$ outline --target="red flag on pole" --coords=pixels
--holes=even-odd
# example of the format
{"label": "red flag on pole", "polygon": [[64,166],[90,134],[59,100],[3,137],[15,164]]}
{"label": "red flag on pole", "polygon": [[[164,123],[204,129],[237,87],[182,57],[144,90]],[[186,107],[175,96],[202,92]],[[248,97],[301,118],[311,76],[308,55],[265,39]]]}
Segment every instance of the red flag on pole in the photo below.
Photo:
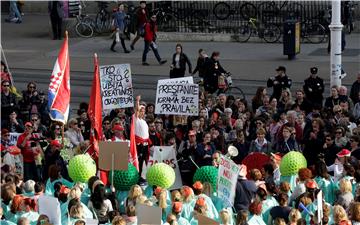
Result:
{"label": "red flag on pole", "polygon": [[133,115],[132,118],[130,133],[130,147],[129,158],[129,162],[133,164],[137,169],[139,172],[139,165],[137,153],[135,138],[135,115]]}
{"label": "red flag on pole", "polygon": [[99,72],[99,68],[97,56],[95,53],[94,58],[94,74],[92,86],[88,111],[88,115],[90,119],[91,123],[90,142],[91,146],[92,146],[89,151],[89,154],[93,156],[93,158],[97,160],[99,150],[98,145],[98,141],[103,139],[102,124],[102,109],[101,90]]}

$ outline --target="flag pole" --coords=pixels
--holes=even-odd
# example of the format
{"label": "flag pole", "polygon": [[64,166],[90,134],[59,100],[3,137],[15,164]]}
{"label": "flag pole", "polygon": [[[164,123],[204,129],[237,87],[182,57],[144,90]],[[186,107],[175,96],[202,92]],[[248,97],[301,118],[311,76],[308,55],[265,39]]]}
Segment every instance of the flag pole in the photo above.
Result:
{"label": "flag pole", "polygon": [[65,144],[64,141],[64,128],[65,124],[62,124],[62,147],[63,149]]}

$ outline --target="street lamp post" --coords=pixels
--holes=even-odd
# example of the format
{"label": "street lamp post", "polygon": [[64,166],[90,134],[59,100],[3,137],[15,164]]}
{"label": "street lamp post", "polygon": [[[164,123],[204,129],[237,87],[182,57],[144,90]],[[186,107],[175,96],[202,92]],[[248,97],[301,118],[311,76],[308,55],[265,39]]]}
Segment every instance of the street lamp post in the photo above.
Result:
{"label": "street lamp post", "polygon": [[330,37],[331,37],[330,66],[330,87],[331,87],[335,85],[337,86],[341,86],[341,80],[342,62],[341,53],[342,55],[341,48],[341,42],[342,34],[341,34],[343,26],[341,22],[341,0],[333,0],[332,3],[332,16],[331,23],[329,26],[331,33]]}

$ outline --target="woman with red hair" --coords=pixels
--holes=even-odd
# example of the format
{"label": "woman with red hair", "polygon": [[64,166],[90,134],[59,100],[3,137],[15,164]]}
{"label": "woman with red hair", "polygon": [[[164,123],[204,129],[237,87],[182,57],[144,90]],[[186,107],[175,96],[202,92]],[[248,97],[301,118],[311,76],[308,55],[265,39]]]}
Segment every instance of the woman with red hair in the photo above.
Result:
{"label": "woman with red hair", "polygon": [[27,217],[31,224],[36,224],[36,223],[38,219],[39,215],[37,211],[37,207],[36,200],[35,200],[31,198],[24,197],[20,195],[17,195],[13,198],[12,203],[10,209],[10,214],[9,218],[6,218],[13,223],[17,223],[18,219],[22,217]]}
{"label": "woman with red hair", "polygon": [[263,219],[261,215],[262,213],[262,205],[261,201],[256,199],[256,200],[252,202],[249,206],[250,217],[249,218],[248,223],[249,225],[253,224],[262,225],[266,225],[266,224]]}

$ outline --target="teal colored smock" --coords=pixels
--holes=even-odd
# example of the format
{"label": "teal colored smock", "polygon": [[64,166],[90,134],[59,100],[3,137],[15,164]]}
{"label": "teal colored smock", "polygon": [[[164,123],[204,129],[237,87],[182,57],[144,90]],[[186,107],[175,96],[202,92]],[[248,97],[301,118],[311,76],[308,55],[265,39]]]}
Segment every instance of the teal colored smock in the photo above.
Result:
{"label": "teal colored smock", "polygon": [[177,216],[177,221],[178,225],[190,225],[190,222],[186,219],[180,216]]}
{"label": "teal colored smock", "polygon": [[195,196],[195,201],[193,207],[193,209],[196,203],[196,200],[201,197],[203,197],[205,200],[207,207],[208,213],[208,217],[214,220],[219,221],[219,214],[211,199],[211,198],[204,194],[199,194],[201,195]]}
{"label": "teal colored smock", "polygon": [[[62,224],[66,224],[68,219],[68,209],[69,199],[68,201],[62,204],[61,204],[60,208],[61,212],[61,220]],[[93,214],[89,208],[83,203],[81,201],[81,205],[82,205],[85,218],[93,219]]]}
{"label": "teal colored smock", "polygon": [[17,224],[10,221],[6,220],[1,220],[0,223],[0,225],[15,225]]}
{"label": "teal colored smock", "polygon": [[[315,199],[313,203],[309,204],[306,208],[313,214],[315,214],[317,209],[317,199]],[[333,217],[333,207],[329,203],[325,203],[329,208],[330,206],[330,211],[329,220],[328,224],[334,224]],[[303,211],[301,214],[302,214],[302,218],[304,218],[306,220],[307,224],[310,224],[311,216]]]}
{"label": "teal colored smock", "polygon": [[34,192],[26,192],[22,194],[24,197],[29,197],[30,198],[34,197]]}
{"label": "teal colored smock", "polygon": [[12,203],[12,201],[11,199],[8,205],[6,205],[2,200],[1,202],[1,206],[3,210],[3,215],[7,220],[12,214],[10,210],[10,207]]}
{"label": "teal colored smock", "polygon": [[183,202],[183,206],[181,214],[182,217],[189,221],[190,221],[192,217],[192,213],[194,209],[195,201],[195,199],[191,200],[191,201],[187,203]]}
{"label": "teal colored smock", "polygon": [[279,205],[275,198],[271,196],[267,196],[267,199],[263,201],[262,202],[262,214],[261,214],[263,221],[268,221],[269,216],[270,214],[270,210],[274,207]]}
{"label": "teal colored smock", "polygon": [[[148,198],[150,199],[153,195],[153,189],[152,187],[148,185],[145,189],[144,191],[144,195]],[[171,203],[171,195],[169,190],[167,190],[167,201],[170,201]]]}
{"label": "teal colored smock", "polygon": [[60,179],[57,179],[52,182],[51,182],[49,178],[46,183],[45,192],[46,195],[54,196],[54,192],[55,192],[54,188],[54,184],[58,182],[60,182],[64,185],[69,188],[72,188],[74,184],[71,182],[63,178],[58,178]]}
{"label": "teal colored smock", "polygon": [[290,190],[293,191],[296,186],[297,185],[296,180],[298,177],[297,173],[296,175],[288,176],[281,176],[280,181],[280,183],[285,181],[289,183],[290,185]]}
{"label": "teal colored smock", "polygon": [[125,206],[126,200],[128,196],[128,191],[116,191],[116,199],[118,200],[119,204],[119,210],[121,214],[125,214],[126,210]]}
{"label": "teal colored smock", "polygon": [[252,215],[248,221],[248,225],[266,225],[266,224],[262,218],[262,216],[256,215]]}
{"label": "teal colored smock", "polygon": [[36,225],[39,217],[39,213],[37,212],[30,211],[28,212],[19,212],[15,214],[11,214],[11,216],[8,220],[14,223],[17,223],[18,219],[22,217],[26,217],[30,222],[30,225]]}
{"label": "teal colored smock", "polygon": [[336,193],[336,189],[335,184],[332,178],[331,178],[328,180],[324,178],[320,177],[315,177],[314,181],[315,180],[319,188],[320,189],[321,189],[323,193],[324,199],[327,203],[333,204],[335,201]]}
{"label": "teal colored smock", "polygon": [[91,190],[88,187],[87,183],[84,183],[84,187],[85,186],[80,198],[80,201],[86,205],[88,205],[88,203],[90,199],[91,194]]}

